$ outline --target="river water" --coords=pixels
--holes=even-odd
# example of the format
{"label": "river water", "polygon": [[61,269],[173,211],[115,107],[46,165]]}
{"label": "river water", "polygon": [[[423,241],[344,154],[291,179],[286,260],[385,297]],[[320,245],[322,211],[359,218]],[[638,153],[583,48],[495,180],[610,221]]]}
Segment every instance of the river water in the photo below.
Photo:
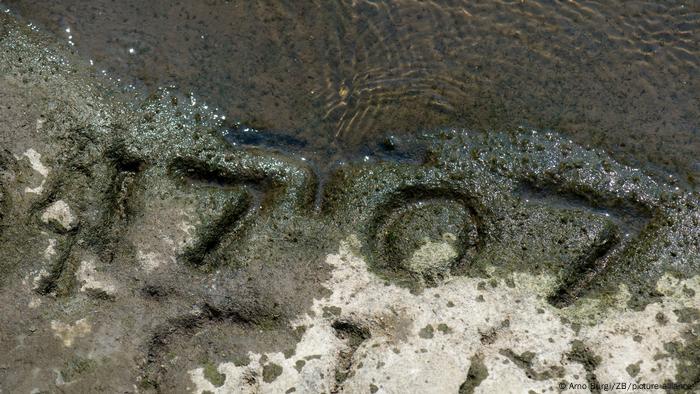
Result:
{"label": "river water", "polygon": [[700,179],[700,2],[493,1],[341,0],[290,1],[273,0],[253,1],[79,0],[5,0],[0,3],[31,22],[65,40],[105,73],[147,92],[166,85],[197,97],[225,117],[230,128],[238,122],[300,144],[320,157],[364,154],[389,135],[400,141],[418,133],[443,127],[457,127],[477,130],[510,129],[520,126],[555,130],[584,145],[603,148],[624,163],[644,168],[660,177],[672,173],[679,184],[695,188]]}

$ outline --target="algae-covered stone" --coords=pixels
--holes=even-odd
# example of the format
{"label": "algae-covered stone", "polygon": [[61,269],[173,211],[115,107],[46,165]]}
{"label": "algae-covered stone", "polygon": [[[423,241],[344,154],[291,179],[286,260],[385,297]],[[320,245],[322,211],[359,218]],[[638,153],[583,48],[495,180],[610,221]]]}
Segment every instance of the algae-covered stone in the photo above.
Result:
{"label": "algae-covered stone", "polygon": [[429,339],[433,338],[434,334],[434,330],[432,326],[433,325],[426,325],[426,326],[422,328],[419,332],[419,337],[423,338],[424,339]]}
{"label": "algae-covered stone", "polygon": [[434,285],[449,276],[453,266],[469,263],[458,259],[468,259],[465,253],[473,254],[478,238],[475,222],[470,212],[464,205],[452,201],[428,200],[405,206],[388,218],[376,236],[378,240],[377,251],[384,259],[382,269],[397,272],[404,272],[407,280],[416,280],[420,283],[425,283]]}
{"label": "algae-covered stone", "polygon": [[226,379],[226,375],[221,373],[217,370],[216,366],[209,362],[205,364],[204,369],[204,377],[216,387],[220,387],[225,383]]}
{"label": "algae-covered stone", "polygon": [[471,363],[468,371],[466,380],[460,385],[459,390],[459,394],[472,394],[482,381],[489,375],[487,367],[484,364],[483,359],[478,355],[476,355],[471,358]]}
{"label": "algae-covered stone", "polygon": [[263,381],[267,383],[273,382],[275,379],[281,375],[283,371],[282,367],[274,363],[268,363],[263,368]]}

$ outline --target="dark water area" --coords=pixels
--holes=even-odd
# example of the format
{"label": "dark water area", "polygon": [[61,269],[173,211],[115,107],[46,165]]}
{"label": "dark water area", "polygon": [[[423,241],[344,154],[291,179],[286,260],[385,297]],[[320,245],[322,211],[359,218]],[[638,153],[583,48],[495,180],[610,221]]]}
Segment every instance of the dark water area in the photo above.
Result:
{"label": "dark water area", "polygon": [[[658,174],[675,173],[679,184],[696,187],[700,174],[700,2],[490,1],[305,1],[150,1],[4,0],[2,4],[29,21],[72,43],[81,54],[106,72],[146,91],[172,85],[180,92],[191,93],[225,116],[238,143],[283,145],[320,155],[364,155],[382,145],[388,151],[417,133],[443,127],[495,130],[512,129],[519,126],[556,130],[579,143],[604,149],[623,162]],[[265,133],[246,134],[237,122]]]}

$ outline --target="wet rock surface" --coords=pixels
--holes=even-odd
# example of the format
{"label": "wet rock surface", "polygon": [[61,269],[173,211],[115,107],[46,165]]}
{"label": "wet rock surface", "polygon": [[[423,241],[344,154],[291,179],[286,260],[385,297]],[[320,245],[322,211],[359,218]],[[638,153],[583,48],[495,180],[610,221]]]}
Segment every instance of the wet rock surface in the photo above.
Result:
{"label": "wet rock surface", "polygon": [[306,160],[272,150],[231,147],[210,120],[184,121],[181,107],[166,95],[134,102],[89,78],[65,50],[3,15],[0,31],[0,388],[9,392],[471,392],[551,390],[608,382],[678,383],[687,391],[698,390],[700,275],[700,208],[697,195],[647,177],[643,172],[618,164],[603,152],[582,147],[554,133],[521,129],[489,133],[449,130],[427,134],[416,141],[425,155],[408,160],[346,163],[321,177]]}

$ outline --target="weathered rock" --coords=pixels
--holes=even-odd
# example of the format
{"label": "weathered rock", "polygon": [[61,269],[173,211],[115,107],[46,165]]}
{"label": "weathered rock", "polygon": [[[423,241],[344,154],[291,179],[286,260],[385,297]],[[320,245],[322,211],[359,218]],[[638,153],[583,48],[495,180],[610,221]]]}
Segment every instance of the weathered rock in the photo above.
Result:
{"label": "weathered rock", "polygon": [[0,156],[0,386],[5,391],[134,392],[342,392],[493,392],[574,388],[609,382],[675,382],[697,390],[699,352],[697,309],[700,304],[700,210],[697,196],[651,179],[641,172],[618,164],[602,152],[581,148],[553,133],[518,130],[506,133],[476,134],[457,129],[429,134],[416,143],[427,147],[427,156],[414,162],[350,163],[333,170],[320,194],[318,176],[306,161],[260,149],[234,149],[219,135],[217,124],[197,115],[199,109],[159,97],[133,102],[96,80],[67,52],[4,15],[0,16],[0,145],[7,153]]}
{"label": "weathered rock", "polygon": [[52,225],[60,232],[65,232],[70,231],[76,228],[78,221],[68,204],[62,200],[58,200],[49,205],[44,211],[41,216],[41,219],[44,223]]}

